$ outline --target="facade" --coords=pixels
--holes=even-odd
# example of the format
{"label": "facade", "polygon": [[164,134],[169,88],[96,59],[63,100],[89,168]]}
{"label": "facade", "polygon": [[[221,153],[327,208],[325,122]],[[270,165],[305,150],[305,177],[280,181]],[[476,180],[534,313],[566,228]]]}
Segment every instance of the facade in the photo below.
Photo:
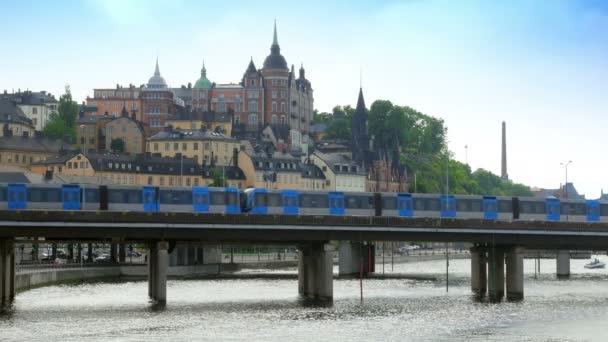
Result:
{"label": "facade", "polygon": [[375,160],[370,169],[366,183],[366,191],[371,192],[388,192],[397,193],[401,192],[405,193],[409,190],[407,175],[404,167],[400,167],[389,160]]}
{"label": "facade", "polygon": [[117,151],[112,151],[112,141],[115,139],[122,139],[124,148],[122,152],[129,154],[141,154],[146,152],[146,135],[147,127],[141,122],[135,120],[127,115],[126,110],[124,110],[123,114],[120,118],[116,118],[111,121],[106,123],[105,128],[105,142],[106,150],[113,152],[119,152]]}
{"label": "facade", "polygon": [[326,179],[326,191],[364,192],[366,188],[366,173],[355,161],[341,154],[326,154],[319,152],[315,152],[308,157],[312,163],[321,169]]}
{"label": "facade", "polygon": [[154,74],[149,80],[146,87],[141,91],[142,115],[142,121],[149,126],[152,132],[159,132],[165,125],[166,121],[172,117],[177,111],[177,106],[184,107],[184,101],[174,96],[173,90],[169,89],[165,80],[161,75],[159,69],[158,60],[157,60]]}
{"label": "facade", "polygon": [[247,180],[246,186],[249,187],[273,189],[292,189],[297,190],[301,189],[302,171],[299,160],[287,153],[274,151],[276,152],[253,151],[242,150],[238,155],[238,165],[243,171]]}
{"label": "facade", "polygon": [[107,115],[101,116],[89,116],[83,115],[76,120],[77,127],[76,131],[77,135],[77,144],[86,151],[101,151],[106,150],[105,130],[105,126],[108,122],[112,121],[113,117]]}
{"label": "facade", "polygon": [[58,154],[65,150],[70,150],[72,146],[61,141],[48,139],[28,137],[5,136],[0,138],[0,164],[16,166],[27,168],[33,163],[39,162]]}
{"label": "facade", "polygon": [[119,85],[114,88],[104,88],[94,89],[94,94],[93,98],[86,97],[86,107],[84,112],[85,116],[106,116],[119,117],[121,113],[122,108],[126,107],[131,113],[135,113],[137,120],[141,120],[141,101],[140,96],[143,88],[130,85],[126,88]]}
{"label": "facade", "polygon": [[181,156],[195,160],[199,165],[222,166],[228,166],[234,164],[234,150],[238,150],[240,145],[238,141],[223,134],[214,132],[207,130],[177,130],[169,128],[165,128],[162,132],[158,132],[147,140],[147,151],[165,157],[172,157]]}
{"label": "facade", "polygon": [[2,128],[0,132],[0,136],[5,137],[15,136],[34,137],[35,129],[31,119],[27,118],[21,109],[17,105],[15,101],[7,98],[0,98],[0,124]]}
{"label": "facade", "polygon": [[22,111],[27,118],[30,119],[36,131],[42,131],[51,118],[51,113],[57,112],[58,102],[53,95],[45,91],[37,92],[28,91],[9,94],[5,91],[0,97],[13,100]]}
{"label": "facade", "polygon": [[47,161],[36,163],[31,170],[42,174],[48,171],[65,175],[97,177],[99,184],[139,185],[150,185],[164,187],[174,187],[213,186],[213,175],[220,172],[225,177],[228,186],[242,189],[246,181],[243,172],[237,167],[203,167],[190,158],[171,158],[148,155],[140,155],[136,156],[113,154],[102,154],[92,153],[86,155],[79,153],[65,158],[52,158]]}

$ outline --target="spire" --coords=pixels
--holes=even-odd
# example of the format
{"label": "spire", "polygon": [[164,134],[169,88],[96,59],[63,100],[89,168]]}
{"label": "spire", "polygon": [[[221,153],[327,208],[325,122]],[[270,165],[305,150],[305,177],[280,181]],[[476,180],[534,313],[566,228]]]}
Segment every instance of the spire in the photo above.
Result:
{"label": "spire", "polygon": [[158,61],[158,57],[157,55],[156,62],[156,63],[154,75],[156,76],[160,76],[159,65]]}
{"label": "spire", "polygon": [[201,71],[201,77],[206,77],[206,69],[204,59],[203,61],[203,65]]}
{"label": "spire", "polygon": [[275,17],[274,26],[274,32],[273,41],[273,45],[278,45],[277,30],[276,22],[276,18]]}
{"label": "spire", "polygon": [[250,73],[255,73],[257,70],[253,61],[252,57],[251,56],[250,62],[247,68],[247,71],[245,71],[249,74]]}
{"label": "spire", "polygon": [[508,180],[507,165],[507,159],[506,138],[506,124],[503,120],[502,125],[502,149],[501,170],[501,178],[504,180]]}
{"label": "spire", "polygon": [[362,88],[360,88],[360,90],[359,94],[356,108],[356,112],[365,112],[366,110],[364,99],[362,91]]}

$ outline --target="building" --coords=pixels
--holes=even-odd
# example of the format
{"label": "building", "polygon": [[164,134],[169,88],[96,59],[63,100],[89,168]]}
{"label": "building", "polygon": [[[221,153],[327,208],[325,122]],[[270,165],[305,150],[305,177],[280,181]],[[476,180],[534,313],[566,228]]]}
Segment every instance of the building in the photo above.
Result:
{"label": "building", "polygon": [[121,154],[78,153],[63,157],[55,157],[43,162],[36,163],[32,167],[33,171],[43,174],[50,171],[64,175],[95,177],[100,184],[139,185],[150,185],[164,187],[170,187],[182,186],[186,187],[219,185],[214,183],[214,176],[220,175],[225,179],[228,187],[243,188],[245,183],[245,177],[243,173],[238,167],[232,166],[219,167],[201,166],[193,158],[171,158],[145,154],[134,156]]}
{"label": "building", "polygon": [[310,162],[300,164],[302,170],[301,181],[300,189],[304,191],[326,191],[326,180],[325,176],[320,168]]}
{"label": "building", "polygon": [[76,127],[77,142],[81,150],[90,151],[94,152],[106,150],[105,126],[108,122],[112,121],[113,117],[106,115],[101,116],[97,115],[93,116],[87,116],[81,110],[81,114],[76,122],[77,128]]}
{"label": "building", "polygon": [[0,98],[0,124],[3,128],[0,132],[0,136],[5,137],[17,136],[30,137],[34,137],[35,128],[31,120],[27,118],[21,109],[17,105],[15,101],[7,98]]}
{"label": "building", "polygon": [[57,111],[58,107],[58,102],[52,94],[46,92],[46,91],[35,92],[27,91],[9,94],[5,91],[0,97],[15,101],[16,105],[21,109],[26,117],[30,119],[36,131],[42,131],[51,118],[51,114]]}
{"label": "building", "polygon": [[141,121],[141,101],[140,97],[143,87],[138,87],[131,85],[124,87],[117,85],[116,88],[104,88],[94,89],[94,94],[93,98],[87,97],[84,112],[85,116],[101,116],[105,115],[115,117],[119,116],[123,107],[125,107],[131,112],[136,114],[137,120]]}
{"label": "building", "polygon": [[0,164],[18,166],[23,168],[27,168],[33,163],[43,161],[50,157],[72,149],[71,145],[58,140],[34,137],[19,136],[4,136],[0,138]]}
{"label": "building", "polygon": [[366,171],[353,160],[342,154],[326,154],[319,152],[315,152],[308,157],[312,163],[321,169],[326,179],[326,190],[331,191],[361,192],[366,191]]}
{"label": "building", "polygon": [[541,198],[554,197],[562,199],[584,200],[586,195],[580,195],[572,182],[568,182],[565,188],[562,183],[559,188],[555,189],[533,188],[530,189],[534,197]]}
{"label": "building", "polygon": [[159,69],[158,59],[157,58],[154,75],[149,80],[146,87],[142,89],[141,93],[142,115],[141,121],[149,125],[151,132],[159,132],[165,125],[167,120],[171,118],[178,110],[178,107],[184,109],[184,101],[175,96],[173,90],[168,88],[166,81],[161,75]]}
{"label": "building", "polygon": [[170,119],[166,121],[166,126],[174,129],[187,130],[198,130],[202,128],[205,128],[214,132],[223,134],[230,137],[232,132],[232,112],[213,112],[191,111],[189,112],[182,112],[175,115]]}
{"label": "building", "polygon": [[[148,129],[147,125],[137,120],[133,117],[129,117],[125,107],[123,107],[122,116],[114,119],[105,124],[105,142],[106,150],[112,152],[120,152],[130,154],[141,154],[146,152],[146,140]],[[112,142],[117,139],[123,140],[123,151],[113,151]]]}
{"label": "building", "polygon": [[272,149],[265,151],[258,149],[257,151],[250,148],[244,147],[238,155],[238,165],[243,171],[247,180],[246,186],[249,187],[275,189],[292,189],[297,190],[301,189],[301,185],[302,171],[299,160],[286,152],[273,151]]}
{"label": "building", "polygon": [[221,133],[217,133],[206,129],[192,130],[178,130],[167,127],[162,131],[157,133],[147,140],[147,151],[155,154],[159,154],[164,157],[174,157],[178,155],[194,159],[198,164],[208,166],[227,166],[233,164],[234,160],[233,150],[238,150],[240,146],[239,141],[229,137]]}
{"label": "building", "polygon": [[404,166],[389,160],[375,160],[370,168],[366,182],[366,192],[388,192],[397,193],[401,192],[403,193],[408,192],[409,187],[408,182],[407,173]]}

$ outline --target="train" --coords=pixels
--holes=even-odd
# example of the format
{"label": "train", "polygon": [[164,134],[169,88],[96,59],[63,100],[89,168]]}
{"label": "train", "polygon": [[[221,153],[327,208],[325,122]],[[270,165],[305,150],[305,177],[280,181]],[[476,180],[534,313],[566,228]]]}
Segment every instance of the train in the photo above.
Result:
{"label": "train", "polygon": [[233,214],[312,215],[377,216],[446,218],[474,218],[492,220],[533,220],[591,222],[608,222],[608,202],[596,200],[582,200],[560,199],[553,197],[543,198],[403,193],[380,193],[332,191],[328,192],[250,188],[242,190],[228,187],[196,187],[188,188],[174,187],[62,184],[0,184],[0,210],[101,210],[124,211],[217,213]]}

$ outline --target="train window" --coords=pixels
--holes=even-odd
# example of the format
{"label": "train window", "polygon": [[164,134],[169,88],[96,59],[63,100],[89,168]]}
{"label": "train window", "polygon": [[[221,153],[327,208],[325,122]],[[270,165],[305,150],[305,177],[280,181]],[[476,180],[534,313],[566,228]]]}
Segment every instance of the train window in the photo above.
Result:
{"label": "train window", "polygon": [[142,203],[142,194],[140,190],[127,190],[127,201],[125,202],[133,204],[134,203]]}
{"label": "train window", "polygon": [[482,212],[482,201],[478,199],[470,199],[470,211],[473,212]]}
{"label": "train window", "polygon": [[[29,201],[34,202],[41,202],[43,201],[42,194],[41,190],[37,188],[29,188],[27,189]],[[15,192],[11,193],[11,200],[16,200],[15,196]]]}
{"label": "train window", "polygon": [[255,192],[254,199],[254,205],[258,207],[264,207],[268,205],[268,202],[267,193],[257,192]]}
{"label": "train window", "polygon": [[211,191],[210,193],[211,201],[211,205],[226,205],[225,201],[226,199],[224,193],[219,191]]}
{"label": "train window", "polygon": [[498,203],[498,211],[502,213],[508,213],[512,212],[512,201],[510,200],[500,200],[499,198]]}
{"label": "train window", "polygon": [[7,197],[6,195],[7,191],[8,190],[4,187],[3,187],[1,188],[0,189],[0,201],[6,201]]}
{"label": "train window", "polygon": [[428,199],[424,198],[415,198],[414,202],[414,206],[415,210],[419,211],[423,211],[426,210]]}
{"label": "train window", "polygon": [[160,198],[160,203],[163,204],[184,205],[191,204],[191,193],[186,191],[174,191],[176,190],[168,191],[161,191]]}
{"label": "train window", "polygon": [[207,195],[205,194],[199,193],[195,193],[194,198],[194,204],[199,205],[209,205],[209,199]]}
{"label": "train window", "polygon": [[233,205],[239,204],[237,202],[237,193],[235,192],[226,192],[226,204]]}
{"label": "train window", "polygon": [[426,203],[425,208],[426,210],[435,211],[440,211],[441,207],[440,199],[425,199]]}
{"label": "train window", "polygon": [[358,196],[347,196],[346,201],[346,208],[353,209],[362,209],[363,207],[361,201],[362,203],[362,198],[361,198]]}
{"label": "train window", "polygon": [[124,190],[110,189],[109,192],[109,199],[111,203],[126,203],[125,197],[126,195]]}
{"label": "train window", "polygon": [[84,192],[86,197],[86,201],[87,203],[91,203],[98,202],[99,200],[99,196],[98,189],[96,188],[94,189],[85,189]]}
{"label": "train window", "polygon": [[268,201],[267,202],[267,206],[276,207],[281,207],[282,205],[282,203],[281,194],[277,193],[267,193],[267,197]]}
{"label": "train window", "polygon": [[328,208],[328,199],[327,195],[319,194],[312,194],[300,194],[300,203],[301,207],[306,208]]}
{"label": "train window", "polygon": [[468,212],[472,211],[471,208],[471,199],[458,199],[457,204],[456,202],[456,207],[458,211]]}
{"label": "train window", "polygon": [[397,198],[395,197],[382,197],[381,204],[382,202],[382,208],[386,210],[396,210],[397,208]]}
{"label": "train window", "polygon": [[608,203],[604,204],[600,204],[600,212],[601,216],[608,216]]}

